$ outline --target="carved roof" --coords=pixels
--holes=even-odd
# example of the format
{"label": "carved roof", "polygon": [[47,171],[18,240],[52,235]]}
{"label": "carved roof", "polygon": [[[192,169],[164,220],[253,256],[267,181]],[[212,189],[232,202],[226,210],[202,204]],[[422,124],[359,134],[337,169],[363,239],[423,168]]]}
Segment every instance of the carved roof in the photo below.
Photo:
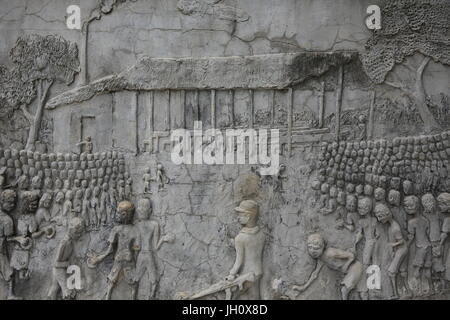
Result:
{"label": "carved roof", "polygon": [[298,53],[275,54],[247,56],[187,58],[156,58],[144,57],[126,71],[99,79],[87,85],[70,90],[55,97],[47,103],[46,108],[53,109],[59,106],[88,100],[97,95],[105,93],[126,90],[200,89],[281,89],[296,85],[310,78],[320,76],[337,66],[348,63],[359,57],[357,52],[304,52]]}

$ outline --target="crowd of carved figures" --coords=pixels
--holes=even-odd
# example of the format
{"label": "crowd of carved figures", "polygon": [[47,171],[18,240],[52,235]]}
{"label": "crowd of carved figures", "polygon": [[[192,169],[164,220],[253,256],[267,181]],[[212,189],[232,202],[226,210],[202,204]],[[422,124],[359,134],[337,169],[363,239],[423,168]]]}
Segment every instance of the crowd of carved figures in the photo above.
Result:
{"label": "crowd of carved figures", "polygon": [[[347,298],[350,290],[355,289],[363,300],[369,297],[365,279],[365,270],[372,265],[381,266],[381,272],[389,277],[391,298],[411,297],[443,292],[447,289],[450,278],[450,256],[447,238],[450,232],[450,136],[448,132],[434,135],[396,138],[392,140],[323,143],[322,151],[319,157],[319,179],[314,181],[312,187],[316,193],[316,199],[322,215],[335,215],[335,227],[343,232],[350,232],[354,239],[354,247],[344,250],[327,247],[326,242],[320,234],[313,234],[308,239],[308,250],[311,256],[320,260],[309,281],[315,279],[322,266],[327,264],[331,269],[341,271],[345,276],[342,282],[342,297]],[[294,288],[300,291],[305,290],[309,283],[303,286]]]}
{"label": "crowd of carved figures", "polygon": [[37,152],[21,150],[0,149],[0,272],[3,278],[8,284],[8,299],[17,299],[14,290],[14,283],[19,280],[25,280],[32,276],[29,269],[31,254],[35,242],[44,237],[49,239],[54,238],[58,229],[65,232],[54,255],[53,278],[48,294],[48,298],[75,298],[74,291],[67,288],[67,269],[70,264],[76,240],[85,232],[92,232],[101,229],[110,230],[108,250],[100,255],[89,251],[86,262],[89,267],[93,268],[108,255],[114,255],[114,264],[108,278],[108,288],[105,298],[110,298],[122,272],[133,289],[132,295],[135,299],[140,278],[145,274],[149,282],[145,284],[149,299],[154,295],[156,283],[156,266],[153,260],[153,251],[158,249],[165,242],[171,242],[175,239],[170,234],[160,237],[158,222],[149,219],[153,209],[151,202],[148,198],[140,199],[136,208],[137,216],[134,220],[135,205],[130,201],[132,197],[132,180],[126,169],[124,155],[116,152],[92,153],[92,148],[87,145],[86,152],[79,154],[41,154]]}

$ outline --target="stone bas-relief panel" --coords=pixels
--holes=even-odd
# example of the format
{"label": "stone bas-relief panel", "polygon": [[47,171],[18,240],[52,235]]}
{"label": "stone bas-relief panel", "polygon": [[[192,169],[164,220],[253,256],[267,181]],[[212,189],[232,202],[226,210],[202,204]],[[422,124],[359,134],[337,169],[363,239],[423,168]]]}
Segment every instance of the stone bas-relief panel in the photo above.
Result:
{"label": "stone bas-relief panel", "polygon": [[[363,3],[339,1],[341,7],[321,1],[281,1],[277,7],[265,0],[256,5],[246,0],[170,0],[163,6],[157,1],[101,1],[86,8],[82,30],[68,30],[64,23],[65,8],[60,0],[53,10],[48,4],[23,0],[15,9],[5,6],[0,17],[2,27],[10,13],[13,30],[0,45],[0,134],[0,299],[240,299],[448,299],[450,286],[450,173],[449,169],[450,147],[448,30],[449,2],[444,0],[377,1],[384,16],[382,30],[371,31],[354,19],[366,16]],[[177,129],[198,130],[198,120],[204,129],[229,129],[280,130],[279,160],[273,175],[263,175],[265,164],[237,164],[175,164],[171,158],[171,133]],[[313,27],[310,20],[324,21],[326,28]],[[291,18],[298,10],[309,19]],[[267,19],[268,12],[286,26]],[[333,24],[341,31],[329,30]]]}

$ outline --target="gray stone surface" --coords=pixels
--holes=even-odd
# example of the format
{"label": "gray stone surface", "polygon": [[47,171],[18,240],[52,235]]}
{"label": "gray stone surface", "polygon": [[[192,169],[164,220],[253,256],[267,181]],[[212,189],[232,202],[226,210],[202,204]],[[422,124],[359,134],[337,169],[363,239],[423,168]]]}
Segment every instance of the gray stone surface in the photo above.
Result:
{"label": "gray stone surface", "polygon": [[[191,0],[79,1],[83,30],[68,30],[65,19],[70,1],[0,0],[0,257],[0,298],[49,299],[382,299],[447,299],[450,279],[449,208],[450,107],[449,26],[450,6],[446,0],[371,1],[287,0]],[[280,129],[279,171],[271,176],[261,175],[263,167],[255,164],[224,165],[176,164],[171,160],[170,133],[177,129],[194,129],[194,121],[202,121],[203,129]],[[374,3],[381,6],[383,29],[373,32],[365,26],[366,8]],[[381,289],[367,290],[367,267],[380,269]],[[67,283],[69,266],[80,267],[81,288],[70,290]]]}

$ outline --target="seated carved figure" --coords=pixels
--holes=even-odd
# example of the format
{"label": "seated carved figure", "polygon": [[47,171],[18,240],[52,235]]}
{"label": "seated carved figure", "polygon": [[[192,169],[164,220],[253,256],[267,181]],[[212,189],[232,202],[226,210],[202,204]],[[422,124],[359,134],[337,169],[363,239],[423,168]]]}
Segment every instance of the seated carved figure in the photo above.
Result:
{"label": "seated carved figure", "polygon": [[347,300],[350,292],[356,288],[361,292],[364,291],[363,285],[361,281],[363,273],[363,265],[355,259],[355,256],[352,252],[326,246],[326,242],[320,234],[316,233],[309,236],[307,240],[307,246],[309,255],[317,262],[316,266],[306,283],[300,286],[293,286],[293,289],[300,293],[306,290],[317,278],[323,266],[325,265],[331,269],[341,272],[345,275],[341,283],[341,296],[343,300]]}

